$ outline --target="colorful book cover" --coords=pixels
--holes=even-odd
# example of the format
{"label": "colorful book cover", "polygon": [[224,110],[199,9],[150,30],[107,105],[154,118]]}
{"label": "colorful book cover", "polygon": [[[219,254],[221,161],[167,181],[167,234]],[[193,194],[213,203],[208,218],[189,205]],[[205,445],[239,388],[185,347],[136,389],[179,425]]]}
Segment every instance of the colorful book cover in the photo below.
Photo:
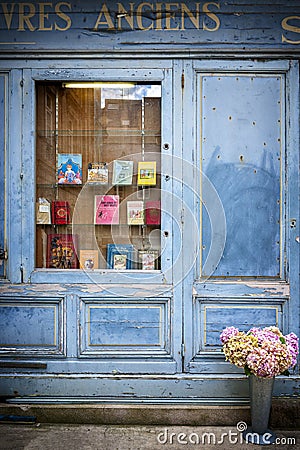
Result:
{"label": "colorful book cover", "polygon": [[112,268],[116,270],[126,270],[127,268],[127,255],[125,254],[114,254],[113,257],[113,264]]}
{"label": "colorful book cover", "polygon": [[51,207],[52,205],[52,223],[55,224],[69,224],[71,221],[70,204],[66,201],[53,201]]}
{"label": "colorful book cover", "polygon": [[115,185],[130,185],[132,184],[133,172],[133,161],[114,160],[113,165],[113,177],[112,184]]}
{"label": "colorful book cover", "polygon": [[80,264],[80,268],[83,269],[89,270],[98,269],[99,262],[98,261],[98,250],[88,250],[82,249],[84,250],[80,250],[79,254]]}
{"label": "colorful book cover", "polygon": [[57,156],[57,180],[59,185],[82,185],[82,154],[65,154],[59,153]]}
{"label": "colorful book cover", "polygon": [[79,265],[78,260],[76,253],[77,243],[78,239],[77,235],[67,234],[49,234],[47,237],[47,257],[46,266],[47,268],[64,269],[77,269]]}
{"label": "colorful book cover", "polygon": [[133,244],[107,244],[107,267],[111,269],[118,269],[116,270],[125,269],[131,269],[132,265],[133,248]]}
{"label": "colorful book cover", "polygon": [[161,223],[161,203],[158,199],[158,201],[147,201],[145,205],[145,212],[146,224],[151,225],[157,225]]}
{"label": "colorful book cover", "polygon": [[119,224],[119,195],[95,195],[95,208],[94,223],[99,225],[110,225]]}
{"label": "colorful book cover", "polygon": [[88,166],[87,182],[89,183],[102,184],[108,184],[109,178],[108,180],[109,176],[108,167],[106,162],[102,162],[104,163],[89,163]]}
{"label": "colorful book cover", "polygon": [[146,251],[139,251],[139,262],[140,260],[142,270],[156,270],[158,267],[158,251],[156,250],[148,250]]}
{"label": "colorful book cover", "polygon": [[128,201],[127,204],[127,224],[130,225],[140,225],[144,224],[144,205],[143,201]]}
{"label": "colorful book cover", "polygon": [[156,185],[156,163],[155,161],[151,161],[147,162],[143,161],[138,163],[138,185]]}

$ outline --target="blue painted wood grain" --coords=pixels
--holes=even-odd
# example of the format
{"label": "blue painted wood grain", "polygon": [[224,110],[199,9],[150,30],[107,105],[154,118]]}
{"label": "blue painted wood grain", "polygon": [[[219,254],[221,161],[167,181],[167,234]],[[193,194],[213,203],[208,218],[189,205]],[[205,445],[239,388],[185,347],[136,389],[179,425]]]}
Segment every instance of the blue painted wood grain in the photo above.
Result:
{"label": "blue painted wood grain", "polygon": [[193,327],[194,331],[192,349],[193,347],[193,355],[187,363],[188,370],[194,373],[242,373],[242,371],[234,366],[227,363],[221,349],[220,335],[224,328],[228,326],[233,326],[245,332],[254,327],[278,326],[285,333],[288,331],[285,323],[285,318],[288,312],[289,306],[288,302],[280,298],[271,300],[266,298],[264,300],[257,298],[246,299],[238,298],[229,298],[224,296],[222,299],[218,298],[202,299],[197,297],[194,302],[193,309]]}
{"label": "blue painted wood grain", "polygon": [[[299,199],[300,185],[300,174],[299,165],[300,161],[299,150],[299,103],[292,100],[299,97],[299,64],[297,60],[290,63],[290,70],[287,79],[287,87],[289,92],[286,113],[289,118],[289,124],[287,132],[287,147],[288,163],[286,169],[286,181],[289,188],[287,196],[288,200],[286,232],[288,247],[289,266],[287,276],[290,286],[290,293],[291,299],[289,313],[286,320],[289,324],[290,330],[295,332],[299,337],[300,331],[300,319],[299,310],[300,288],[300,244],[299,240],[300,232],[300,203]],[[291,219],[296,219],[295,226],[291,226]]]}
{"label": "blue painted wood grain", "polygon": [[[202,90],[202,165],[204,173],[216,188],[225,212],[227,233],[224,251],[214,276],[280,276],[280,227],[282,202],[281,189],[281,175],[283,155],[281,145],[283,135],[281,105],[283,101],[282,82],[281,76],[240,74],[236,73],[231,75],[216,74],[203,76],[201,80]],[[208,218],[207,209],[203,207],[203,257],[205,261],[211,242],[211,227],[215,226],[213,217]]]}
{"label": "blue painted wood grain", "polygon": [[133,346],[137,347],[142,346],[161,346],[161,332],[163,325],[160,315],[161,311],[159,307],[144,307],[137,305],[133,308],[128,305],[120,306],[115,305],[101,307],[93,306],[89,306],[89,323],[85,324],[89,326],[89,346],[114,346],[129,347]]}
{"label": "blue painted wood grain", "polygon": [[[4,251],[5,247],[4,225],[5,209],[5,159],[6,133],[7,107],[6,100],[6,88],[7,76],[4,74],[0,74],[0,246]],[[0,260],[0,277],[4,275],[5,262]]]}
{"label": "blue painted wood grain", "polygon": [[0,340],[1,354],[6,356],[45,355],[53,354],[60,355],[63,348],[63,331],[64,325],[62,309],[62,301],[57,299],[52,300],[48,299],[42,302],[38,299],[22,300],[13,298],[9,302],[9,299],[1,299],[0,304],[0,323],[1,333]]}
{"label": "blue painted wood grain", "polygon": [[253,327],[278,326],[278,307],[274,305],[270,306],[260,305],[258,306],[253,303],[243,307],[223,305],[224,306],[210,306],[209,308],[204,306],[202,309],[203,321],[203,334],[202,338],[204,347],[220,347],[220,334],[227,323],[238,328],[240,331],[247,331]]}
{"label": "blue painted wood grain", "polygon": [[80,326],[82,339],[81,346],[81,354],[92,357],[100,357],[109,354],[113,358],[120,354],[129,354],[144,357],[151,355],[165,354],[170,353],[170,300],[161,298],[158,303],[157,299],[136,299],[134,302],[129,299],[120,299],[116,298],[112,301],[97,298],[91,299],[82,299],[81,304],[81,311]]}
{"label": "blue painted wood grain", "polygon": [[21,179],[23,171],[22,164],[22,129],[23,119],[22,96],[22,70],[17,69],[9,72],[9,98],[8,127],[15,131],[8,134],[7,170],[7,189],[9,193],[7,200],[7,241],[8,251],[7,274],[8,279],[14,283],[22,282],[22,262],[21,251],[26,234],[26,230],[22,230],[22,196]]}
{"label": "blue painted wood grain", "polygon": [[[253,113],[260,108],[263,98],[278,111],[275,101],[279,96],[278,81],[269,76],[273,72],[286,79],[287,95],[282,91],[288,106],[288,180],[291,186],[288,212],[298,219],[298,152],[298,128],[299,106],[295,99],[299,98],[298,77],[298,65],[283,61],[250,62],[208,61],[176,61],[173,72],[168,70],[174,65],[170,60],[153,62],[144,60],[147,67],[144,72],[141,68],[143,61],[135,61],[133,69],[131,61],[116,61],[101,61],[101,69],[95,68],[100,61],[36,61],[32,80],[30,72],[19,70],[23,63],[16,61],[10,62],[15,68],[11,82],[12,91],[10,117],[18,132],[10,136],[10,191],[13,195],[10,201],[10,211],[15,211],[15,218],[10,216],[11,255],[10,272],[14,281],[20,281],[20,256],[25,266],[24,274],[28,277],[33,267],[33,247],[34,219],[25,215],[34,194],[34,180],[28,178],[33,170],[31,128],[34,124],[34,110],[27,107],[32,100],[35,75],[39,79],[63,80],[72,77],[110,78],[120,72],[126,80],[132,76],[165,81],[165,138],[171,141],[171,150],[178,157],[187,160],[173,165],[172,187],[165,180],[163,185],[166,197],[165,209],[176,221],[175,227],[169,218],[162,223],[171,234],[165,255],[176,263],[167,281],[162,272],[154,276],[136,272],[123,276],[119,274],[99,272],[93,284],[79,271],[50,273],[46,270],[33,273],[31,280],[42,284],[18,284],[1,286],[2,293],[16,300],[23,296],[28,299],[34,294],[42,304],[50,293],[66,295],[67,339],[68,361],[55,357],[43,346],[37,354],[47,365],[47,380],[37,375],[30,375],[30,381],[35,380],[40,394],[45,393],[64,395],[97,393],[100,397],[104,393],[125,396],[128,385],[134,394],[152,396],[160,395],[165,398],[172,394],[209,397],[235,394],[238,398],[244,391],[236,379],[230,379],[220,354],[212,354],[223,319],[225,326],[230,320],[245,327],[249,321],[264,324],[273,321],[275,307],[278,307],[280,320],[286,331],[297,330],[299,315],[299,252],[295,238],[300,228],[288,230],[287,241],[281,224],[281,248],[286,247],[290,265],[286,280],[233,280],[192,284],[198,274],[194,263],[200,234],[195,234],[191,221],[194,203],[198,188],[195,164],[198,148],[195,144],[196,110],[200,103],[194,105],[199,67],[210,74],[221,68],[231,77],[233,71],[243,78],[250,66],[254,75],[256,90],[246,92]],[[193,304],[197,303],[195,291],[199,297],[203,296],[210,306],[206,328],[208,344],[203,352],[197,353],[204,333],[204,325],[200,311],[194,311]],[[265,128],[248,141],[252,144],[259,140],[260,133],[266,132],[275,150],[279,146],[275,138],[275,116],[266,114],[258,120]],[[93,305],[114,302],[114,311],[107,309],[107,316],[92,308],[91,322],[81,308],[79,297],[89,302],[94,294]],[[19,386],[23,393],[33,393],[27,375],[12,381],[12,377],[3,377],[6,393]],[[182,341],[193,360],[186,359],[185,370],[202,374],[197,379],[181,372],[181,355],[180,345],[183,331],[186,338]],[[159,304],[158,296],[169,296],[168,312],[159,322],[157,310],[152,311],[151,306]],[[243,154],[251,167],[256,164],[258,172],[265,167],[258,154],[248,147]],[[250,197],[249,201],[259,210],[255,216],[262,228],[268,210]],[[228,126],[222,137],[224,142],[228,142],[229,156],[241,156],[237,149],[229,146],[233,133]],[[119,372],[130,374],[144,373],[145,377],[121,377],[116,384],[112,374]],[[279,190],[266,189],[270,186],[268,173],[261,186],[274,196]],[[50,328],[46,325],[46,337],[36,332],[42,342],[50,342]],[[24,163],[27,180],[21,189],[20,172]],[[23,346],[19,354],[30,359],[29,347]],[[226,300],[233,308],[225,307],[223,316],[218,305]],[[241,306],[246,302],[255,313],[247,315]],[[110,355],[102,350],[117,342],[121,344],[115,347]],[[163,325],[161,348],[157,344],[158,329]],[[268,253],[268,257],[276,256],[272,274],[278,269],[277,253]],[[142,314],[136,309],[132,315],[132,299],[138,307],[143,305]],[[278,162],[274,161],[274,179],[278,181]],[[170,160],[166,151],[163,157],[166,171]],[[256,247],[260,237],[250,227]],[[185,78],[184,94],[179,88],[184,72]],[[267,231],[273,231],[273,222],[267,221]],[[144,344],[147,339],[150,350],[144,346],[141,353],[139,343]],[[268,150],[265,159],[269,165],[272,152]],[[286,75],[289,65],[294,68],[292,76]],[[172,191],[176,197],[172,206],[169,202]],[[36,320],[41,324],[41,316],[36,309]],[[233,94],[237,82],[230,80]],[[115,350],[118,346],[123,352],[122,358]],[[209,373],[214,375],[208,380],[202,377]],[[251,123],[244,133],[257,126]],[[228,109],[231,98],[225,96]],[[242,205],[243,214],[248,213],[246,206]],[[263,249],[257,248],[260,255],[265,256]],[[293,392],[291,386],[281,392]],[[22,204],[24,212],[23,217],[19,210]],[[219,387],[219,378],[226,381]],[[22,114],[23,101],[27,110]],[[9,309],[13,317],[17,310]],[[238,158],[238,167],[242,166],[242,161]],[[263,89],[258,86],[263,78]],[[54,347],[55,356],[61,356]],[[28,69],[31,63],[23,62]],[[129,358],[129,348],[133,348],[132,353]],[[246,259],[243,253],[239,261]],[[25,324],[24,316],[19,323]],[[121,314],[120,303],[124,306]],[[172,244],[177,252],[172,252]],[[159,69],[151,70],[152,65]],[[197,213],[198,203],[194,209]]]}
{"label": "blue painted wood grain", "polygon": [[32,1],[27,3],[15,2],[9,5],[3,2],[0,5],[0,40],[2,49],[12,49],[16,51],[27,50],[31,53],[43,49],[57,49],[73,51],[104,51],[116,49],[123,51],[143,51],[150,48],[157,52],[163,49],[184,49],[191,46],[194,50],[201,49],[228,48],[238,50],[250,49],[275,48],[292,49],[299,44],[300,20],[300,6],[297,0],[284,1],[276,0],[271,3],[266,1],[259,2],[243,0],[231,2],[198,2],[190,1],[174,3],[166,2],[130,2],[126,0],[119,2],[112,1],[98,2],[80,0],[76,2],[37,3]]}
{"label": "blue painted wood grain", "polygon": [[[1,305],[0,321],[1,331],[1,346],[36,346],[54,346],[55,342],[54,338],[55,334],[55,324],[54,320],[55,314],[55,310],[50,308],[31,306],[13,306]],[[27,332],[23,333],[26,328]]]}

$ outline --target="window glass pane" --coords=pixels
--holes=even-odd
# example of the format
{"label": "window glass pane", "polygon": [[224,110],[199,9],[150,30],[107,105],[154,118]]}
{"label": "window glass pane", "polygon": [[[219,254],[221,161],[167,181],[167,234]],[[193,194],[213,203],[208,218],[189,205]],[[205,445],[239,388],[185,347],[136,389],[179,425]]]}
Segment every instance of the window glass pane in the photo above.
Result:
{"label": "window glass pane", "polygon": [[37,200],[36,211],[36,267],[70,269],[81,268],[86,270],[107,268],[117,270],[139,269],[152,270],[160,268],[160,151],[161,129],[161,85],[155,84],[115,83],[52,84],[38,83],[37,88],[37,125],[36,158]]}

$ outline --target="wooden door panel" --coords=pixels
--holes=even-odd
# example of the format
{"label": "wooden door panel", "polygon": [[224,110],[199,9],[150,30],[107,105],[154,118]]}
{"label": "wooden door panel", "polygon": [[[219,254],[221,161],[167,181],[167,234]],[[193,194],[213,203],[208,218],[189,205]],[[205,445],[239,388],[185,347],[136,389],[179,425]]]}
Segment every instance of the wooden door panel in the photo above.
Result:
{"label": "wooden door panel", "polygon": [[[216,188],[225,212],[226,222],[226,241],[223,255],[213,276],[250,276],[279,277],[281,270],[281,233],[280,222],[282,210],[281,179],[281,171],[283,156],[283,145],[282,114],[283,108],[282,89],[283,81],[281,76],[246,74],[242,75],[238,74],[225,74],[207,75],[200,77],[201,89],[201,154],[202,170]],[[202,244],[203,251],[202,260],[205,261],[210,246],[211,228],[215,225],[203,207]]]}

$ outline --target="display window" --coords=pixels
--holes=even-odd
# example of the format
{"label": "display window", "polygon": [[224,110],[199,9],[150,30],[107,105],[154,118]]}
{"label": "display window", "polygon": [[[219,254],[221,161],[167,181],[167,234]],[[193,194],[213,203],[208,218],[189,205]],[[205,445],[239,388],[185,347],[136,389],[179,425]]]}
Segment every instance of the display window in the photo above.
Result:
{"label": "display window", "polygon": [[71,270],[75,269],[92,270],[102,269],[115,270],[159,270],[161,247],[161,175],[161,87],[159,83],[150,84],[121,82],[90,83],[38,82],[36,89],[36,268]]}

